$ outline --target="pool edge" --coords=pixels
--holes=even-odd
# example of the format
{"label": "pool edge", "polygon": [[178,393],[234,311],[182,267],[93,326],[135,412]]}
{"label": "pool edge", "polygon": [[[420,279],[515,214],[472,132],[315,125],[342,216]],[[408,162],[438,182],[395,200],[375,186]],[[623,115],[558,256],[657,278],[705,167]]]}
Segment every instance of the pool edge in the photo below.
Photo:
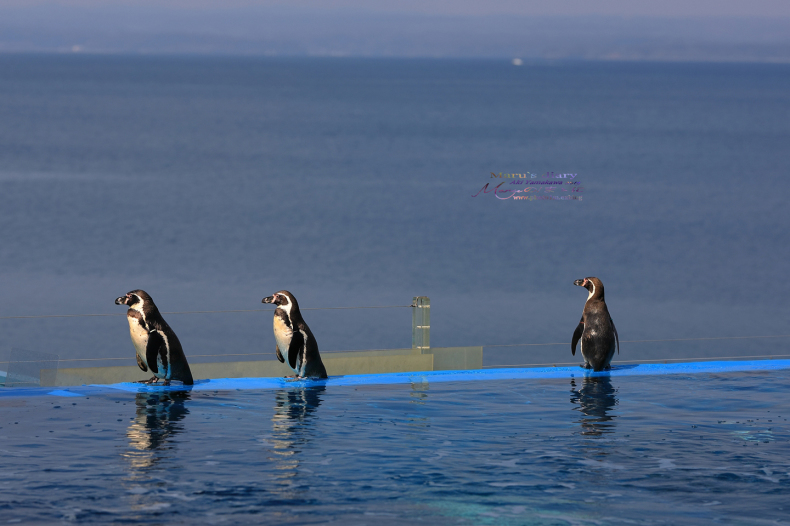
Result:
{"label": "pool edge", "polygon": [[32,387],[0,388],[0,397],[69,396],[85,396],[105,392],[197,391],[260,390],[320,386],[386,385],[420,383],[436,383],[460,381],[509,380],[518,379],[545,379],[585,377],[606,377],[681,374],[722,373],[758,371],[772,371],[790,368],[790,359],[771,360],[683,362],[668,364],[624,364],[614,366],[610,371],[594,372],[577,367],[505,368],[411,372],[338,376],[323,380],[287,380],[283,378],[231,378],[199,380],[192,386],[152,386],[134,383],[96,384],[57,389]]}

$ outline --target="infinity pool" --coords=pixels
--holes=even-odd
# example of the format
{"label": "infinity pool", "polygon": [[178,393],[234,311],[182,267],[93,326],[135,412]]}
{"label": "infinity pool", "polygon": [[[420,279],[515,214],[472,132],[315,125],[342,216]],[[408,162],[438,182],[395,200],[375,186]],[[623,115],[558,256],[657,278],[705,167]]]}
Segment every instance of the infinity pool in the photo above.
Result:
{"label": "infinity pool", "polygon": [[0,389],[0,468],[0,522],[60,523],[233,524],[249,523],[338,524],[582,525],[591,524],[790,524],[790,369],[718,373],[585,376],[578,368],[573,376],[438,381],[431,373],[410,375],[408,383],[280,383],[275,388],[211,389],[211,383],[183,392],[149,389],[96,387],[56,391],[36,389]]}

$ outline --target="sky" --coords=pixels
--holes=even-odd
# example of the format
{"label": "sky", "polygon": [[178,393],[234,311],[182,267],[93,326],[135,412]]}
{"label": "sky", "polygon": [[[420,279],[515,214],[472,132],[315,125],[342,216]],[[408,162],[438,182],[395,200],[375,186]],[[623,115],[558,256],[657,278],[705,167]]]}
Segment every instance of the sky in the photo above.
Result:
{"label": "sky", "polygon": [[283,8],[317,10],[348,10],[443,15],[481,15],[504,14],[534,16],[565,16],[588,15],[627,16],[692,17],[707,16],[747,16],[790,17],[790,3],[785,0],[663,0],[659,1],[629,0],[539,0],[489,0],[485,2],[474,0],[403,0],[396,2],[374,2],[359,0],[297,0],[261,1],[239,0],[149,0],[119,1],[83,0],[4,0],[2,4],[8,7],[43,6],[103,7],[132,6],[140,10],[165,7],[190,10],[215,9]]}
{"label": "sky", "polygon": [[326,56],[617,60],[790,62],[790,4],[787,0],[651,1],[621,0],[491,1],[447,0],[386,2],[294,0],[290,1],[211,0],[111,1],[89,0],[0,0],[0,52],[70,52],[112,54],[190,54],[268,56]]}

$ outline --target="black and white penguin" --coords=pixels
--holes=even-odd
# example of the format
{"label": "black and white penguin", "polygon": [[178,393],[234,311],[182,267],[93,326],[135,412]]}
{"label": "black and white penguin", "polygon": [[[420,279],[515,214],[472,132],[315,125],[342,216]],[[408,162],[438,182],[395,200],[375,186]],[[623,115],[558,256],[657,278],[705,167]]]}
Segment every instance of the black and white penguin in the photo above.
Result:
{"label": "black and white penguin", "polygon": [[290,292],[283,290],[263,299],[261,303],[266,303],[276,305],[273,324],[276,343],[276,355],[279,361],[287,364],[294,370],[296,378],[327,378],[326,370],[320,356],[316,340],[309,328],[302,318],[297,301]]}
{"label": "black and white penguin", "polygon": [[150,370],[154,376],[149,380],[141,383],[156,383],[160,379],[164,379],[164,385],[169,385],[171,380],[177,380],[186,385],[193,385],[193,378],[181,345],[176,335],[162,317],[152,299],[144,290],[135,290],[115,299],[115,305],[128,305],[127,318],[129,323],[131,338],[136,351],[138,365],[143,372]]}
{"label": "black and white penguin", "polygon": [[580,351],[584,361],[582,367],[599,371],[610,368],[610,364],[615,352],[615,342],[619,353],[619,338],[613,321],[609,313],[604,296],[604,288],[602,282],[596,277],[574,280],[574,285],[585,287],[589,294],[583,310],[582,318],[573,335],[572,342],[572,354],[575,355],[577,342],[581,341]]}

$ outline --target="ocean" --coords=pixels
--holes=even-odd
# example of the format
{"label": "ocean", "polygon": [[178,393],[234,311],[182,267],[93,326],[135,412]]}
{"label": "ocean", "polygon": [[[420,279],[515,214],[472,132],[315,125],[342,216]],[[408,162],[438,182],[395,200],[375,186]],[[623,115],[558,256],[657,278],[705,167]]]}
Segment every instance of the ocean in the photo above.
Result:
{"label": "ocean", "polygon": [[[538,61],[519,66],[494,60],[184,57],[0,54],[0,317],[124,312],[112,300],[132,289],[148,290],[162,311],[264,310],[260,312],[166,315],[189,356],[263,353],[266,360],[275,357],[270,314],[260,300],[278,290],[291,290],[303,308],[408,305],[416,295],[431,299],[431,345],[436,347],[568,342],[568,346],[486,348],[488,363],[527,363],[545,355],[572,363],[569,345],[587,294],[572,281],[589,276],[600,277],[622,343],[620,359],[782,354],[785,338],[640,343],[633,341],[790,335],[788,318],[790,234],[787,198],[790,187],[790,65],[746,64]],[[80,358],[135,358],[123,317],[74,318],[0,319],[0,347],[59,355],[61,368]],[[303,311],[322,351],[411,347],[411,311],[404,308]],[[525,190],[529,182],[551,180],[580,185],[560,185],[554,193],[498,194],[479,192],[486,185]]]}

